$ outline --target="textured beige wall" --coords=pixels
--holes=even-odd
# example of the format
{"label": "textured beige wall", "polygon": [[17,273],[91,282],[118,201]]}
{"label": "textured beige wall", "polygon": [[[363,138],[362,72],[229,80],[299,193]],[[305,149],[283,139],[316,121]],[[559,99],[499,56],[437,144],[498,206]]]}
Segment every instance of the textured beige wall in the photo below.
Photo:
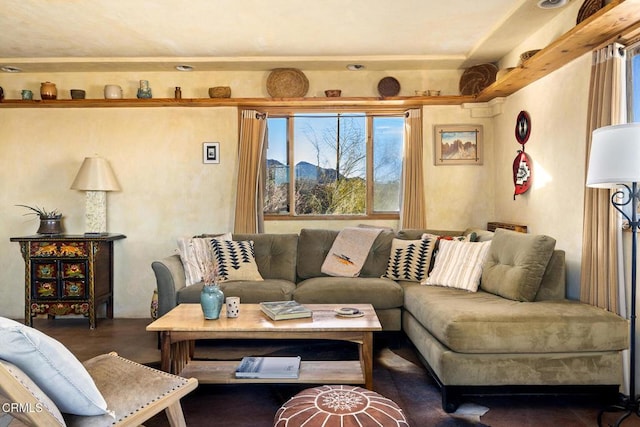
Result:
{"label": "textured beige wall", "polygon": [[[587,104],[591,56],[585,55],[552,74],[510,96],[504,104],[504,113],[495,119],[496,138],[495,159],[496,169],[495,184],[495,204],[496,220],[519,223],[528,225],[530,233],[550,235],[558,241],[556,247],[567,252],[568,279],[569,295],[574,298],[579,297],[580,262],[582,243],[582,220],[585,174]],[[531,117],[532,129],[530,139],[525,145],[525,151],[533,160],[533,187],[525,194],[513,197],[512,163],[521,147],[514,137],[516,118],[521,109],[527,111]]]}
{"label": "textured beige wall", "polygon": [[[34,234],[38,223],[21,215],[25,212],[14,204],[34,204],[63,211],[66,232],[77,234],[84,233],[84,193],[68,189],[84,157],[99,154],[109,160],[122,186],[122,191],[108,194],[108,230],[125,234],[128,238],[115,243],[115,317],[148,317],[150,297],[156,284],[150,265],[153,260],[174,253],[176,237],[204,232],[218,232],[232,229],[237,163],[238,114],[236,108],[173,108],[112,108],[44,109],[0,108],[0,241],[6,242],[0,246],[0,315],[21,318],[24,310],[23,263],[17,243],[9,243],[9,237]],[[121,84],[128,98],[134,97],[140,79],[148,79],[155,97],[172,97],[174,86],[181,86],[183,97],[205,97],[209,86],[231,84],[234,97],[264,97],[267,72],[172,73],[112,73],[0,74],[0,81],[7,98],[17,98],[22,87],[34,90],[37,100],[40,82],[48,80],[57,83],[60,99],[68,98],[70,88],[86,88],[88,98],[101,98],[104,84]],[[425,160],[429,225],[449,228],[483,224],[492,217],[491,185],[482,185],[492,174],[490,159],[482,167],[433,167],[432,125],[436,123],[471,123],[470,112],[459,107],[430,107],[424,109]],[[445,93],[456,93],[460,73],[439,71],[337,72],[306,72],[310,82],[309,96],[321,96],[325,88],[342,88],[345,96],[375,96],[377,81],[386,75],[396,76],[402,85],[402,94],[411,95],[415,89],[439,88]],[[324,221],[282,221],[267,223],[267,232],[295,232],[304,227],[341,228],[361,221],[330,222]],[[221,165],[202,164],[202,144],[207,140],[221,143]],[[491,159],[491,120],[485,120],[486,147],[485,158]],[[397,221],[378,221],[373,223],[397,228]],[[454,197],[446,189],[455,186]],[[473,182],[472,192],[464,187]]]}

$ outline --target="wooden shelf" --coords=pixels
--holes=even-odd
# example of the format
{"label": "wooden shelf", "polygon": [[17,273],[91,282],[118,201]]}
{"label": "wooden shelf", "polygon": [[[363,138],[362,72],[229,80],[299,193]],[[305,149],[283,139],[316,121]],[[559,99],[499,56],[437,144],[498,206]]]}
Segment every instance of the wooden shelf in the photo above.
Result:
{"label": "wooden shelf", "polygon": [[235,378],[235,370],[240,361],[201,361],[193,360],[188,362],[185,368],[179,374],[187,378],[192,377],[197,378],[200,384],[267,383],[300,383],[323,384],[364,384],[365,381],[359,361],[302,361],[300,369],[299,378],[289,379],[280,378],[276,379],[241,379]]}
{"label": "wooden shelf", "polygon": [[268,105],[272,106],[295,107],[351,106],[398,106],[405,107],[427,105],[458,105],[476,100],[474,96],[449,96],[419,97],[376,97],[292,98],[205,98],[175,99],[171,98],[133,99],[74,99],[52,100],[10,100],[6,99],[0,102],[0,108],[100,108],[125,107],[129,108],[136,107],[210,107],[241,106],[254,107]]}
{"label": "wooden shelf", "polygon": [[327,98],[320,97],[300,98],[202,98],[180,99],[167,98],[145,99],[129,99],[39,100],[27,101],[6,99],[0,103],[0,108],[104,108],[119,107],[123,108],[142,107],[258,107],[267,105],[277,107],[325,107],[342,106],[365,107],[388,106],[408,107],[428,105],[459,105],[476,102],[486,102],[498,97],[505,97],[560,68],[575,59],[605,44],[628,35],[638,35],[640,28],[640,0],[612,0],[609,4],[573,28],[502,78],[486,88],[476,96],[398,97],[349,97]]}
{"label": "wooden shelf", "polygon": [[640,0],[613,0],[612,2],[573,28],[529,59],[521,66],[511,71],[503,78],[489,86],[476,97],[476,101],[485,102],[497,97],[504,97],[512,94],[533,82],[547,75],[586,53],[590,52],[603,45],[612,42],[640,25]]}

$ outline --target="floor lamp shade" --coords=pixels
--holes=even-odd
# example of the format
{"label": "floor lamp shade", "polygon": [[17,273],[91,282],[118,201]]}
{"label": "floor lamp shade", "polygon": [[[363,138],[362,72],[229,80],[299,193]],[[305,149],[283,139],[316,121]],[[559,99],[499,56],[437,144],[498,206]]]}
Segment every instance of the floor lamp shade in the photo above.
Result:
{"label": "floor lamp shade", "polygon": [[593,131],[586,185],[590,187],[610,188],[616,187],[620,184],[626,184],[640,181],[640,122],[628,124],[607,126],[599,128]]}
{"label": "floor lamp shade", "polygon": [[71,189],[86,191],[86,225],[88,234],[103,234],[107,232],[106,225],[106,191],[119,191],[121,188],[109,163],[106,159],[99,157],[87,157],[84,160],[71,186]]}

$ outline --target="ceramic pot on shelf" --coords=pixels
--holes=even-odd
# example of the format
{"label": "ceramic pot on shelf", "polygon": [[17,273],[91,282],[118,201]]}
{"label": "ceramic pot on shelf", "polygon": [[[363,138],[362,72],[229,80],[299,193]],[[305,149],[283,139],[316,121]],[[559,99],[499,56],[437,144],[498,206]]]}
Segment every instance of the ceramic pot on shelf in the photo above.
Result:
{"label": "ceramic pot on shelf", "polygon": [[222,307],[224,304],[225,297],[223,292],[217,284],[213,283],[214,284],[205,284],[202,289],[200,299],[202,309],[205,319],[210,320],[214,320],[219,318]]}
{"label": "ceramic pot on shelf", "polygon": [[142,99],[148,99],[152,98],[152,93],[148,80],[140,80],[140,86],[137,92],[137,98]]}
{"label": "ceramic pot on shelf", "polygon": [[55,83],[47,82],[42,82],[41,85],[40,89],[41,99],[46,100],[53,100],[57,99],[57,89]]}

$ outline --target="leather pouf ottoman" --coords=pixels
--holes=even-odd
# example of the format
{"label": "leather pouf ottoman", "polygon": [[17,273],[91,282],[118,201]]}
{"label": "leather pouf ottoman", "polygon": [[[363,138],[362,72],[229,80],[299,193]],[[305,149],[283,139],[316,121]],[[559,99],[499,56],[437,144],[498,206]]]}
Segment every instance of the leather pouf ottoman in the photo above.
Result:
{"label": "leather pouf ottoman", "polygon": [[274,419],[274,427],[294,427],[298,426],[311,427],[349,427],[353,426],[364,427],[397,426],[408,427],[409,425],[403,412],[396,403],[378,393],[359,387],[344,385],[327,385],[303,390],[284,404],[277,412]]}

